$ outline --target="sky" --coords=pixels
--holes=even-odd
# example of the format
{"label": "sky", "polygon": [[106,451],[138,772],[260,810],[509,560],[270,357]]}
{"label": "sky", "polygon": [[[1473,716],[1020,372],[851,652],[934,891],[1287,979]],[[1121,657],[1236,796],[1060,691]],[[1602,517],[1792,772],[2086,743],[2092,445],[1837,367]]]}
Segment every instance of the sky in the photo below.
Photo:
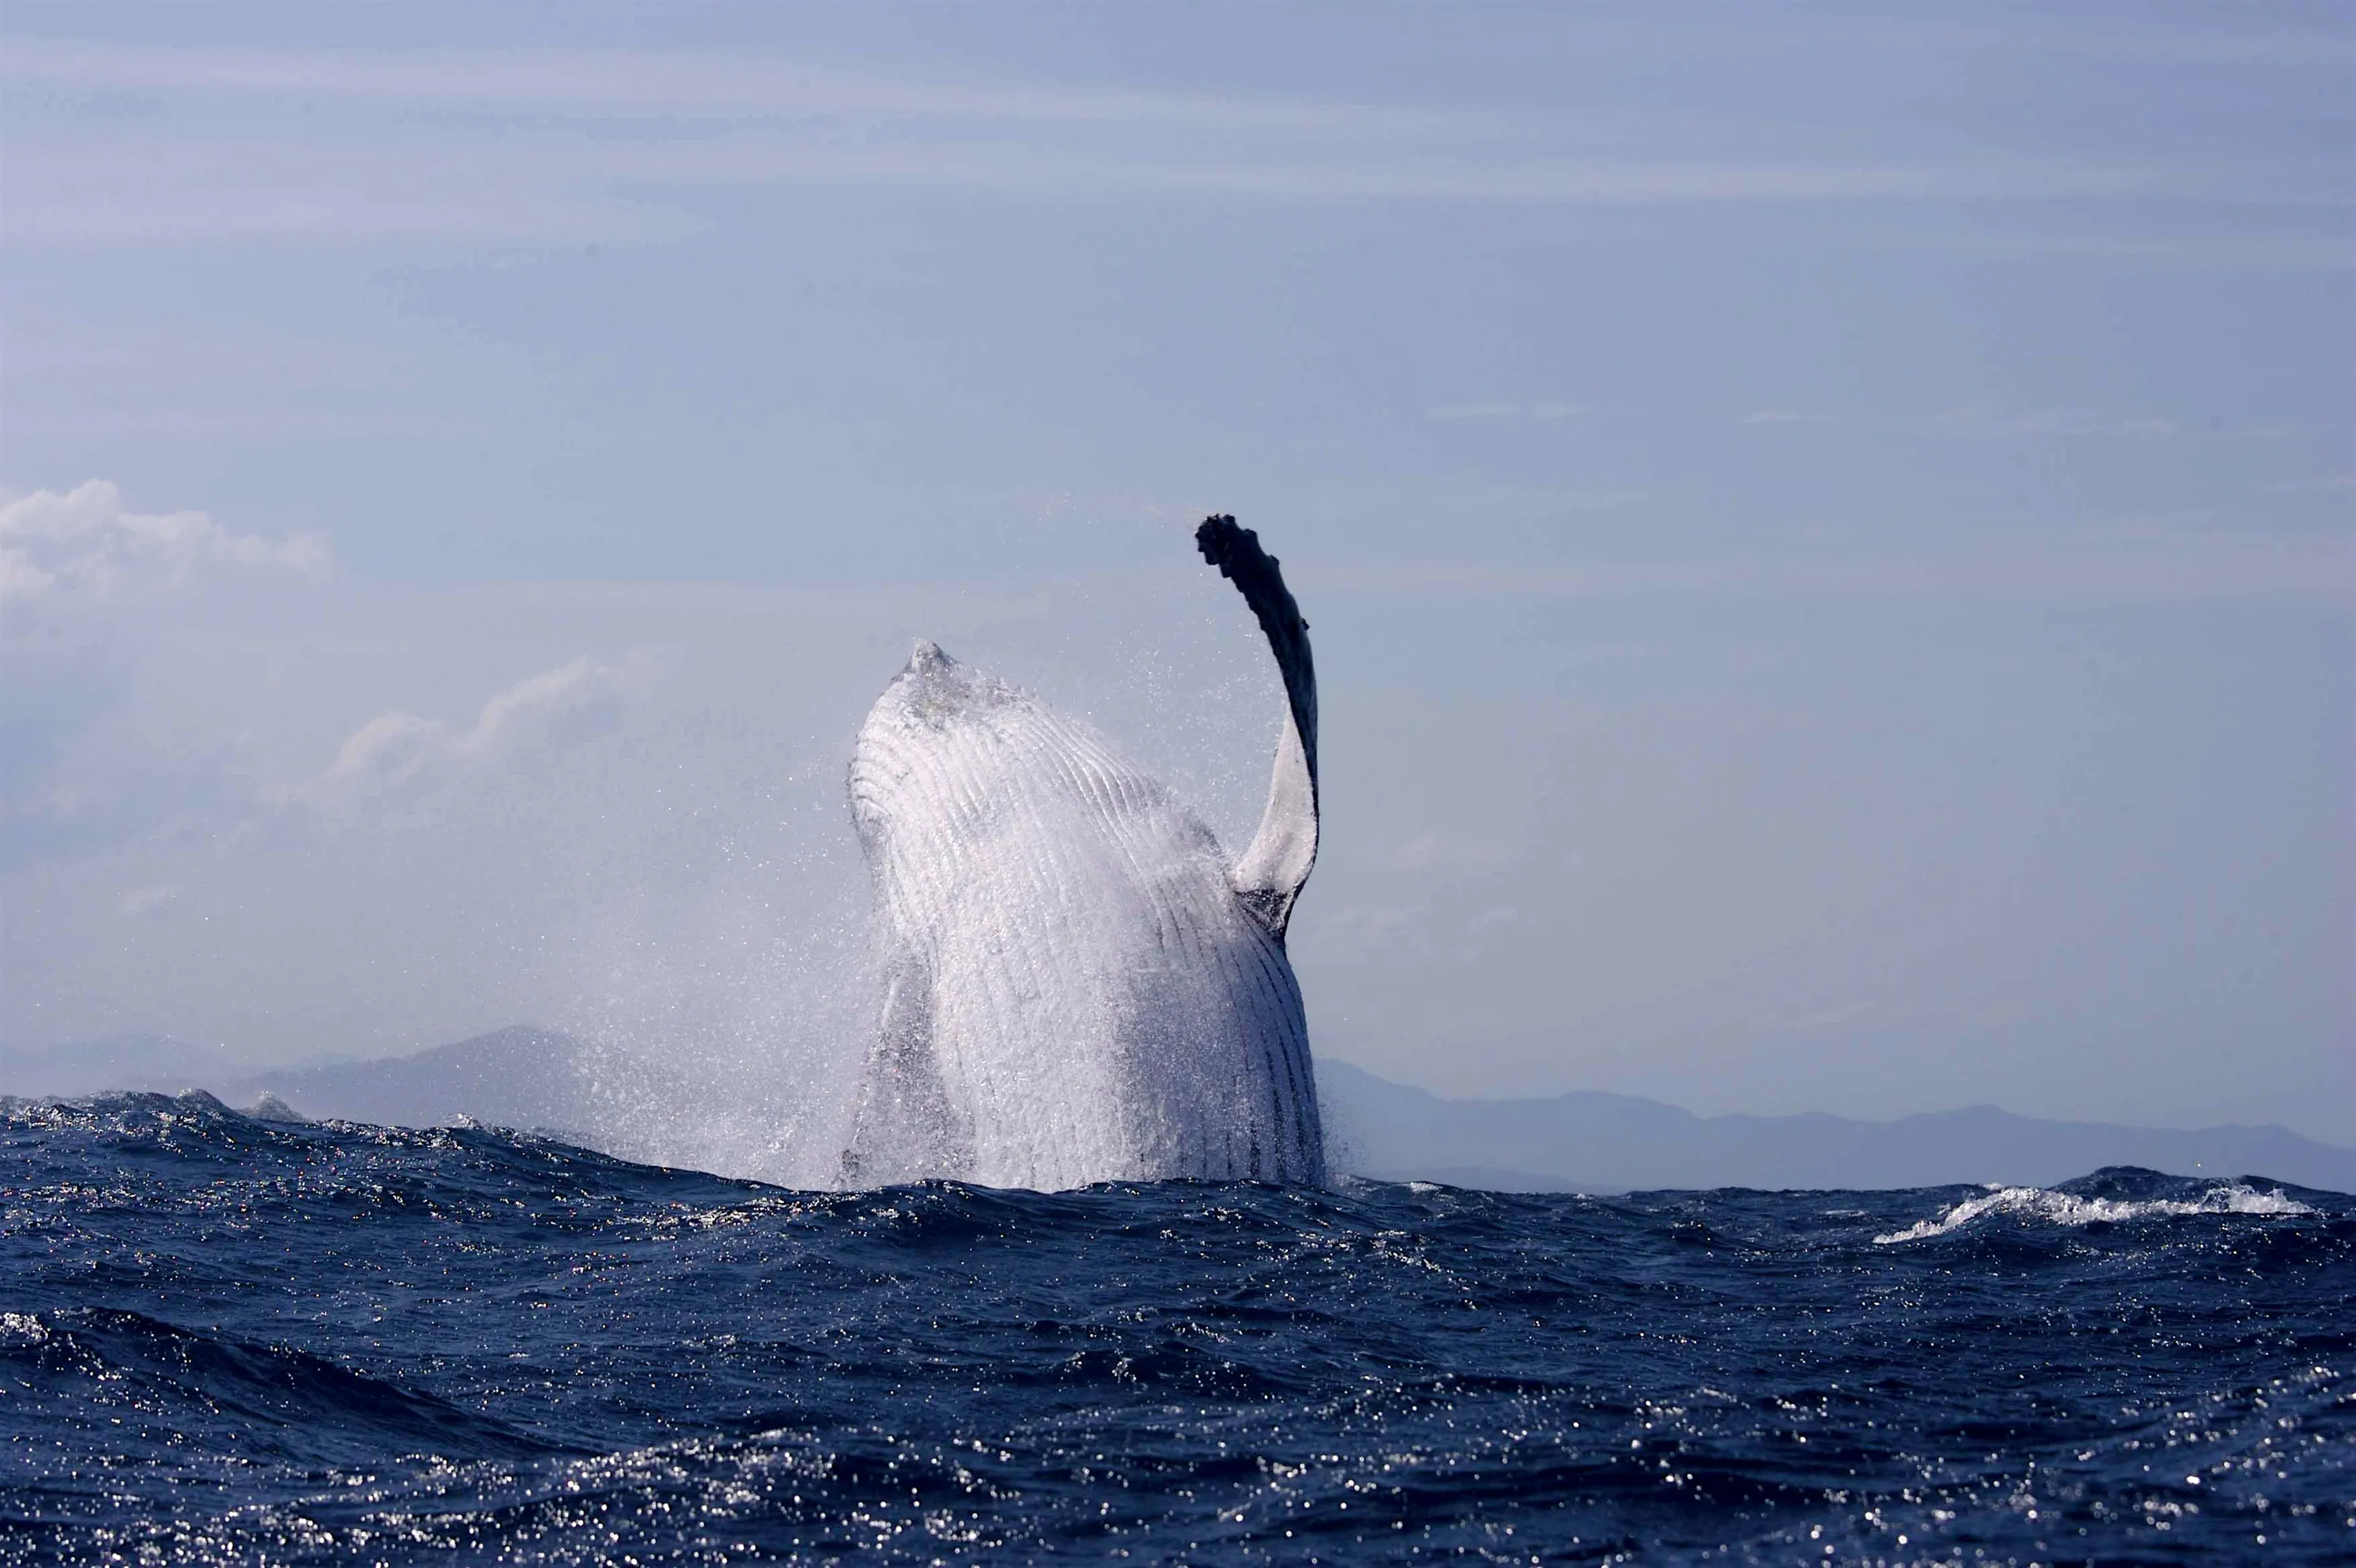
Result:
{"label": "sky", "polygon": [[9,5],[0,78],[0,1053],[156,1030],[268,1063],[419,1049],[518,1021],[584,1030],[659,1057],[768,1055],[828,1082],[860,1048],[865,886],[842,789],[857,724],[920,635],[1080,713],[1192,800],[1234,848],[1255,822],[1281,696],[1248,612],[1191,549],[1195,519],[1233,511],[1279,554],[1312,624],[1321,678],[1325,839],[1290,934],[1318,1052],[1451,1095],[1638,1093],[1700,1111],[1893,1115],[1965,1105],[2159,1125],[2265,1121],[2356,1144],[2356,306],[2351,306],[2352,7],[223,5]]}

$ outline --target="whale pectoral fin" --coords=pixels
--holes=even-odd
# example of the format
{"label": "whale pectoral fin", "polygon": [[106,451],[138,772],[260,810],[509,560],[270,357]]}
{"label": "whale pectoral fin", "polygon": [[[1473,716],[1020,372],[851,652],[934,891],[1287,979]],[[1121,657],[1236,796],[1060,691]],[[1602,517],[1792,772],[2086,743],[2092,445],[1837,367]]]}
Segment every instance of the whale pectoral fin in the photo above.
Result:
{"label": "whale pectoral fin", "polygon": [[1280,942],[1287,932],[1291,908],[1313,865],[1317,854],[1319,824],[1314,781],[1296,723],[1288,712],[1279,741],[1268,799],[1258,832],[1231,871],[1237,896]]}
{"label": "whale pectoral fin", "polygon": [[1314,864],[1318,841],[1317,692],[1307,624],[1282,578],[1278,560],[1263,549],[1254,531],[1241,528],[1230,515],[1207,517],[1197,528],[1196,541],[1205,558],[1238,588],[1258,621],[1284,680],[1287,697],[1285,721],[1276,752],[1269,797],[1256,837],[1235,865],[1233,878],[1237,896],[1281,943],[1288,927],[1290,911]]}
{"label": "whale pectoral fin", "polygon": [[880,1026],[866,1063],[850,1139],[841,1155],[841,1185],[871,1185],[937,1176],[958,1176],[969,1162],[969,1138],[964,1136],[950,1108],[933,1050],[930,977],[916,964],[900,964],[888,972]]}

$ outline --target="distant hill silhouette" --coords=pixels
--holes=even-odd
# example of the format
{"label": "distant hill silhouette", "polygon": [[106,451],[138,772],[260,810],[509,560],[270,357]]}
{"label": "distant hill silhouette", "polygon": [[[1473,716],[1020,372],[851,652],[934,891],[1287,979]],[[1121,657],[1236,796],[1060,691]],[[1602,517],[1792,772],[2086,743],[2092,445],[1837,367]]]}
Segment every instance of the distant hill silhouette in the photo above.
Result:
{"label": "distant hill silhouette", "polygon": [[587,1128],[596,1122],[597,1065],[585,1043],[569,1035],[526,1026],[515,1026],[412,1055],[267,1071],[231,1083],[224,1097],[241,1104],[259,1094],[271,1093],[307,1116],[412,1126],[442,1125],[466,1115],[485,1124],[555,1131]]}
{"label": "distant hill silhouette", "polygon": [[128,1033],[100,1040],[77,1042],[43,1051],[0,1054],[0,1093],[25,1095],[74,1095],[111,1090],[176,1093],[192,1087],[210,1089],[252,1073],[252,1066],[216,1046],[206,1046],[153,1033]]}
{"label": "distant hill silhouette", "polygon": [[600,1067],[583,1040],[553,1031],[519,1025],[414,1054],[261,1070],[221,1051],[153,1034],[134,1034],[0,1059],[0,1093],[63,1095],[124,1090],[173,1093],[198,1087],[241,1106],[270,1095],[310,1118],[336,1118],[408,1126],[438,1126],[466,1116],[488,1124],[562,1131],[590,1126]]}
{"label": "distant hill silhouette", "polygon": [[2185,1177],[2255,1175],[2329,1190],[2356,1191],[2356,1152],[2312,1141],[2278,1126],[2222,1126],[2190,1132],[2026,1118],[1987,1105],[1874,1123],[1824,1115],[1703,1117],[1652,1100],[1594,1092],[1521,1100],[1454,1100],[1391,1083],[1345,1062],[1321,1060],[1316,1069],[1336,1168],[1383,1179],[1418,1178],[1508,1190],[1614,1190],[1659,1188],[1890,1189],[1975,1182],[2050,1186],[2107,1166],[2136,1166]]}
{"label": "distant hill silhouette", "polygon": [[[1522,1100],[1453,1100],[1389,1082],[1344,1061],[1322,1059],[1316,1067],[1334,1168],[1385,1179],[1421,1179],[1495,1189],[1613,1191],[1638,1189],[1890,1189],[1977,1182],[2049,1186],[2113,1165],[2189,1176],[2257,1176],[2329,1190],[2356,1191],[2356,1151],[2319,1143],[2277,1126],[2220,1126],[2191,1132],[2045,1120],[1984,1106],[1875,1123],[1825,1115],[1703,1117],[1650,1099],[1591,1092]],[[304,1115],[416,1126],[444,1125],[462,1117],[593,1140],[583,1129],[616,1126],[616,1107],[660,1100],[677,1104],[686,1091],[646,1065],[556,1032],[519,1025],[411,1055],[255,1072],[217,1050],[145,1034],[0,1059],[0,1093],[68,1094],[109,1089],[209,1090],[232,1104],[252,1105],[267,1093]]]}

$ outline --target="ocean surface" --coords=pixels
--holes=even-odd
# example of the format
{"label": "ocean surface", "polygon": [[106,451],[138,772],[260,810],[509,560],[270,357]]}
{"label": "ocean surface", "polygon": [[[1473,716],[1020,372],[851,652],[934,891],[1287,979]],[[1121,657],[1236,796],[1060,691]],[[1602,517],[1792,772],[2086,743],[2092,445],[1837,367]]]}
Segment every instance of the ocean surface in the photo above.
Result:
{"label": "ocean surface", "polygon": [[1041,1195],[937,1185],[823,1195],[639,1166],[514,1133],[257,1122],[201,1097],[119,1096],[70,1104],[0,1104],[0,1559],[152,1562],[2356,1562],[2356,1200],[2257,1180],[2191,1181],[2115,1168],[2055,1189],[1509,1196],[1430,1186],[1346,1183],[1333,1192],[1183,1183]]}

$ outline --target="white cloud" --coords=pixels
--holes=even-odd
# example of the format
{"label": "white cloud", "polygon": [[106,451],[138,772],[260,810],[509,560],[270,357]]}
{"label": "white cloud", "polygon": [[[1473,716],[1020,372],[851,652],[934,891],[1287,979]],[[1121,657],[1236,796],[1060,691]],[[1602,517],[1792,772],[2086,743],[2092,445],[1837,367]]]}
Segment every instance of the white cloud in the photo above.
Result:
{"label": "white cloud", "polygon": [[[1243,198],[1435,201],[1599,207],[2057,198],[2197,192],[2214,185],[2214,171],[2076,157],[1826,157],[1816,146],[1775,147],[1732,137],[1710,117],[1595,115],[875,76],[776,57],[536,49],[269,51],[164,50],[31,43],[10,50],[0,74],[31,101],[91,91],[168,94],[169,123],[29,139],[11,153],[7,231],[12,244],[79,248],[272,239],[654,243],[696,231],[701,220],[665,197],[684,187],[834,185],[1082,192],[1130,199],[1143,192],[1221,194]],[[695,124],[697,134],[648,133],[648,120]]]}
{"label": "white cloud", "polygon": [[1474,567],[1433,560],[1329,569],[1323,575],[1333,587],[1380,594],[1494,596],[1528,601],[1654,592],[1749,597],[1788,593],[1869,595],[1877,599],[1954,596],[2173,603],[2265,600],[2345,604],[2356,602],[2356,554],[2342,536],[2242,535],[2190,528],[2106,534],[2092,528],[2029,543],[1999,541],[1901,557],[1862,557],[1838,554],[1734,554],[1687,563],[1601,560],[1541,567]]}
{"label": "white cloud", "polygon": [[2174,421],[2150,416],[2122,415],[2084,408],[2057,408],[2008,411],[1985,405],[1972,405],[1938,415],[1929,421],[1933,428],[1963,434],[1980,436],[2159,436],[2178,433],[2180,428]]}
{"label": "white cloud", "polygon": [[1192,128],[1270,127],[1308,132],[1429,126],[1456,131],[1493,127],[1502,117],[1488,113],[1114,89],[1012,86],[874,75],[779,56],[563,49],[194,50],[27,43],[11,50],[5,74],[28,82],[321,99],[510,106],[555,106],[616,112],[677,112],[788,117],[872,114],[1033,123],[1171,123]]}
{"label": "white cloud", "polygon": [[347,739],[327,772],[328,781],[366,781],[387,785],[402,784],[423,770],[436,755],[451,749],[446,725],[406,712],[390,712],[370,720]]}
{"label": "white cloud", "polygon": [[153,583],[182,584],[201,568],[285,570],[316,577],[326,571],[329,555],[323,537],[303,533],[275,539],[230,532],[199,510],[143,515],[123,509],[117,485],[93,479],[62,494],[42,489],[0,506],[0,603],[72,593],[102,598]]}
{"label": "white cloud", "polygon": [[348,738],[313,792],[316,796],[347,801],[358,795],[423,789],[496,761],[559,751],[611,731],[618,720],[622,704],[617,672],[583,657],[521,681],[488,699],[471,727],[461,731],[440,720],[403,711],[386,712],[364,723]]}
{"label": "white cloud", "polygon": [[1875,1009],[1879,1003],[1871,999],[1853,999],[1820,1008],[1791,1019],[1785,1027],[1796,1031],[1810,1032],[1835,1030],[1861,1019]]}
{"label": "white cloud", "polygon": [[124,892],[118,903],[118,909],[124,918],[137,920],[156,912],[181,898],[182,891],[176,883],[157,883],[135,888]]}
{"label": "white cloud", "polygon": [[2341,495],[2356,492],[2356,474],[2341,474],[2316,479],[2279,483],[2267,487],[2270,494],[2291,496]]}
{"label": "white cloud", "polygon": [[1589,405],[1549,400],[1529,405],[1506,401],[1464,403],[1440,406],[1428,411],[1430,418],[1447,421],[1505,420],[1526,417],[1541,421],[1563,421],[1580,417],[1590,411]]}

